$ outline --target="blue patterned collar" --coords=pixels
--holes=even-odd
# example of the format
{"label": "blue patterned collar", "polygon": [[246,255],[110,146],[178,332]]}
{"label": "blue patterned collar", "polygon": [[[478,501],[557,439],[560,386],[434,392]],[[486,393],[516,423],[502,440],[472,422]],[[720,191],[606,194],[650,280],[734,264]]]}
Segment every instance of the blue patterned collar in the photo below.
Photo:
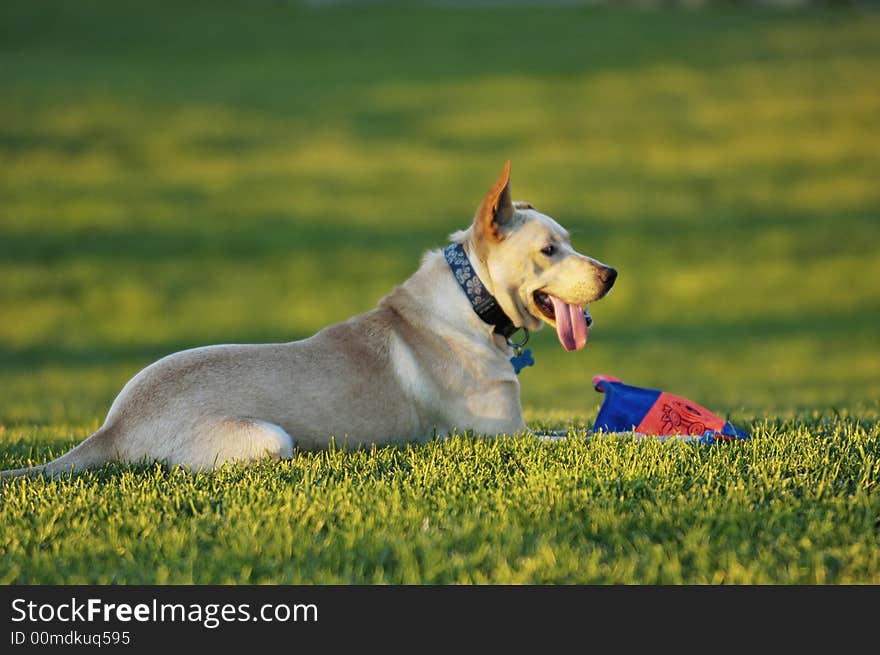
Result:
{"label": "blue patterned collar", "polygon": [[529,332],[522,327],[525,336],[521,342],[513,342],[510,338],[519,328],[514,325],[493,296],[489,293],[471,265],[463,246],[459,243],[453,243],[444,248],[444,254],[456,280],[470,302],[475,312],[485,323],[494,326],[494,332],[501,335],[514,350],[515,356],[510,360],[517,374],[523,367],[534,364],[529,348],[523,351],[523,346],[528,342]]}

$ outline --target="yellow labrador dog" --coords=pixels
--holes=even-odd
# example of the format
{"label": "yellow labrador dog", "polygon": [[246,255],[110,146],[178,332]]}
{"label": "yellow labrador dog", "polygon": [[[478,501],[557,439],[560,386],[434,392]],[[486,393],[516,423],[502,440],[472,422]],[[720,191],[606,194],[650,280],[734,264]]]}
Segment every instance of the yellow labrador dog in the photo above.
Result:
{"label": "yellow labrador dog", "polygon": [[428,252],[416,272],[369,311],[298,342],[272,344],[207,346],[171,354],[144,369],[129,381],[112,404],[104,424],[81,444],[52,462],[31,468],[7,471],[3,475],[60,474],[115,461],[135,463],[154,461],[208,470],[228,462],[250,462],[264,457],[290,458],[295,445],[306,450],[326,447],[332,440],[352,446],[430,438],[463,429],[487,435],[525,431],[518,379],[511,364],[517,330],[537,330],[546,322],[555,326],[561,343],[569,351],[585,346],[590,318],[581,308],[609,293],[617,271],[572,249],[567,231],[527,203],[511,202],[508,161],[501,175],[482,202],[470,227],[453,235],[447,249]]}

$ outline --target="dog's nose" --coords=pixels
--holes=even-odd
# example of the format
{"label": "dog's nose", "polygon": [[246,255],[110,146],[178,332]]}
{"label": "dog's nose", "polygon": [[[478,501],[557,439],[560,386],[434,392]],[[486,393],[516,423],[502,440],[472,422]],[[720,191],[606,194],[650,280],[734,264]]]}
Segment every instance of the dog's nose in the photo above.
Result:
{"label": "dog's nose", "polygon": [[616,279],[618,274],[615,268],[609,267],[604,267],[600,273],[600,277],[605,284],[607,289],[610,289],[613,285]]}

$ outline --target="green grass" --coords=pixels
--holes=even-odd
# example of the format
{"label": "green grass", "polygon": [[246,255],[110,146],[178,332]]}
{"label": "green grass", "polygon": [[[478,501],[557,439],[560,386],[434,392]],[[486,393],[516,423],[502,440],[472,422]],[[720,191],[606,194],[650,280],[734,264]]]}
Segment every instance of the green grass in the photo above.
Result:
{"label": "green grass", "polygon": [[585,352],[564,353],[549,329],[532,336],[538,366],[522,373],[524,407],[533,425],[584,431],[601,402],[588,381],[597,372],[688,396],[755,433],[754,442],[714,448],[608,439],[549,444],[518,437],[483,442],[468,438],[367,452],[301,454],[282,464],[193,476],[157,468],[109,468],[64,481],[17,481],[0,487],[0,581],[8,583],[119,582],[758,582],[807,583],[880,582],[880,427],[880,86],[880,12],[863,10],[777,12],[730,8],[666,12],[568,8],[463,9],[395,8],[304,10],[291,3],[8,2],[0,13],[0,468],[44,461],[90,434],[128,377],[163,354],[206,343],[290,340],[368,309],[417,267],[420,254],[466,224],[505,159],[513,160],[513,191],[573,230],[575,246],[622,271],[613,295],[591,308],[596,324]]}
{"label": "green grass", "polygon": [[40,583],[415,583],[788,583],[807,584],[880,582],[879,514],[880,428],[876,422],[868,429],[837,418],[757,425],[755,440],[721,447],[574,436],[561,443],[539,443],[527,436],[484,440],[460,436],[415,447],[303,454],[283,463],[195,475],[165,469],[114,467],[62,481],[22,481],[6,486],[0,524],[0,581]]}

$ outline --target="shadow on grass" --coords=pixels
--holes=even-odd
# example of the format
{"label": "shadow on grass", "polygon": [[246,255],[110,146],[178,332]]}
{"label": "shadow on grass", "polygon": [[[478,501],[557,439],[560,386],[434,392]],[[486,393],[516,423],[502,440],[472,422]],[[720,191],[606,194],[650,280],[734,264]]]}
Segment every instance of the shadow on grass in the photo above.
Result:
{"label": "shadow on grass", "polygon": [[[342,224],[329,224],[313,221],[299,223],[295,218],[279,215],[264,215],[235,228],[216,228],[206,222],[201,225],[176,225],[167,229],[126,227],[120,230],[88,228],[72,233],[38,232],[2,235],[0,242],[0,259],[12,263],[59,263],[72,260],[139,261],[173,260],[181,257],[218,255],[235,258],[322,252],[332,256],[340,250],[355,249],[365,252],[388,251],[408,256],[415,265],[424,249],[446,245],[446,234],[443,230],[407,225],[391,229]],[[140,224],[139,220],[133,219],[132,224]]]}
{"label": "shadow on grass", "polygon": [[[784,340],[815,335],[814,326],[805,324],[806,318],[800,315],[789,315],[705,321],[684,320],[669,324],[653,323],[621,323],[603,330],[601,338],[604,345],[625,350],[664,344],[676,349],[692,347],[698,349],[709,347],[724,351],[728,344],[740,344],[752,340]],[[215,344],[244,343],[280,343],[306,338],[313,333],[284,333],[280,330],[257,329],[233,334],[218,334],[196,342],[184,339],[114,345],[96,344],[85,347],[66,346],[56,343],[44,343],[22,348],[0,348],[0,367],[9,372],[26,371],[45,366],[75,368],[135,362],[149,363],[167,355],[191,348]],[[822,322],[821,340],[862,339],[876,335],[876,319],[880,312],[879,305],[871,310],[857,309],[847,313],[839,313]],[[557,344],[547,341],[534,347],[555,349]]]}
{"label": "shadow on grass", "polygon": [[[603,332],[602,341],[611,345],[634,347],[639,344],[664,343],[675,346],[714,347],[724,353],[725,344],[735,344],[754,339],[773,340],[784,340],[806,336],[819,336],[822,340],[843,338],[868,337],[877,334],[877,319],[880,315],[880,304],[867,311],[862,307],[848,312],[837,312],[833,316],[775,315],[739,319],[733,318],[722,321],[701,322],[698,317],[682,317],[681,321],[668,324],[648,323],[630,323],[616,326]],[[821,326],[821,333],[816,332]]]}
{"label": "shadow on grass", "polygon": [[167,355],[187,349],[216,344],[277,343],[307,338],[310,334],[292,335],[266,331],[252,331],[225,336],[220,335],[215,339],[197,342],[182,340],[171,340],[160,342],[138,343],[111,346],[98,344],[80,348],[64,346],[56,343],[45,343],[17,349],[0,349],[0,366],[8,372],[25,371],[44,366],[60,367],[73,369],[85,367],[135,362],[151,363]]}
{"label": "shadow on grass", "polygon": [[[73,6],[14,1],[5,3],[0,37],[12,58],[23,53],[39,52],[41,57],[24,58],[8,70],[13,82],[38,80],[74,90],[97,86],[172,99],[184,97],[284,111],[294,108],[316,114],[326,111],[327,102],[315,102],[315,95],[343,98],[377,82],[417,82],[515,74],[565,76],[589,70],[631,69],[666,61],[708,67],[735,61],[767,61],[782,55],[754,36],[754,30],[779,22],[816,24],[816,17],[759,11],[645,12],[579,8],[516,7],[511,8],[449,9],[396,7],[336,8],[320,11],[304,9],[292,3],[252,3],[218,2],[182,9],[178,3],[161,1],[142,7],[105,1]],[[370,134],[387,127],[366,117],[362,128]],[[745,42],[747,47],[718,47],[724,37]],[[540,38],[540,47],[529,46]]]}
{"label": "shadow on grass", "polygon": [[[161,261],[194,256],[220,256],[233,258],[325,253],[330,257],[347,250],[390,253],[415,265],[425,250],[445,246],[449,232],[468,226],[469,218],[465,217],[456,224],[392,223],[382,226],[368,226],[339,221],[329,222],[277,213],[263,213],[234,225],[216,225],[208,218],[188,224],[149,228],[135,227],[149,222],[132,217],[130,225],[117,229],[91,227],[61,232],[35,230],[28,232],[0,233],[0,259],[7,263],[56,264],[76,260],[110,261]],[[876,215],[868,212],[838,212],[833,219],[823,214],[799,214],[780,212],[770,215],[754,212],[735,215],[717,208],[707,209],[708,218],[654,216],[638,222],[612,225],[596,217],[573,216],[559,219],[572,231],[574,246],[588,242],[593,249],[611,241],[626,241],[635,252],[647,250],[670,257],[727,254],[749,257],[742,247],[756,240],[762,232],[775,228],[798,229],[799,237],[792,242],[793,254],[825,256],[838,251],[871,253],[877,244]],[[837,238],[843,229],[867,237],[859,240]]]}

